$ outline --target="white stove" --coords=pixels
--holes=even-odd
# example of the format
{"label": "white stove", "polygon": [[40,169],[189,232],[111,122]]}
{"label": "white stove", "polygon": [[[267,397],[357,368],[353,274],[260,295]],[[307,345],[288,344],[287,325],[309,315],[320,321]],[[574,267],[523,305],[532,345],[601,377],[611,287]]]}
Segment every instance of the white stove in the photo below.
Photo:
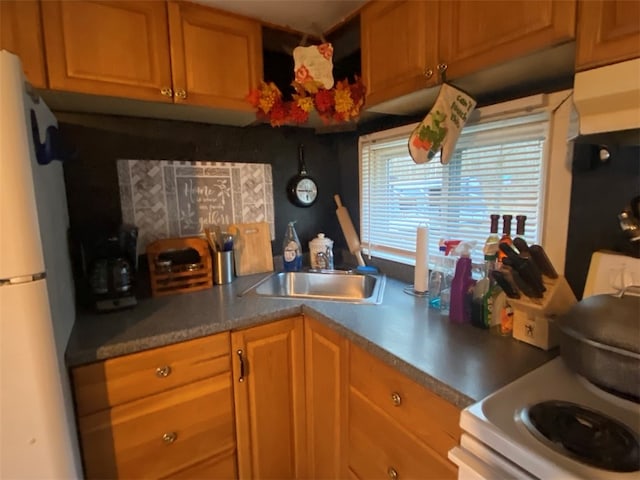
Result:
{"label": "white stove", "polygon": [[627,427],[636,438],[640,438],[640,404],[624,399],[600,389],[565,367],[562,358],[558,357],[499,390],[483,400],[462,411],[460,423],[463,431],[461,445],[450,451],[449,458],[459,466],[459,479],[535,478],[550,479],[556,478],[569,479],[640,479],[640,471],[624,472],[615,472],[591,466],[556,450],[541,440],[526,427],[521,417],[524,408],[549,400],[570,402],[600,413],[617,421]]}
{"label": "white stove", "polygon": [[[629,438],[606,426],[600,429],[599,419],[589,426],[590,418],[579,415],[570,418],[567,428],[571,433],[567,449],[556,448],[561,441],[551,442],[538,432],[528,428],[522,414],[527,409],[543,402],[569,402],[589,411],[594,411],[619,423],[630,437],[629,445],[635,445],[640,437],[640,404],[602,390],[567,368],[561,357],[557,357],[466,409],[461,414],[460,425],[463,431],[460,446],[449,451],[449,458],[459,466],[459,479],[497,479],[510,478],[533,479],[599,479],[616,480],[631,479],[640,480],[640,469],[637,449],[631,456],[635,471],[610,471],[574,458],[574,450],[587,450],[592,454],[601,453],[591,444],[584,449],[582,422],[585,426],[584,432],[598,432],[594,443],[599,446],[603,437]],[[584,293],[585,298],[592,295],[617,292],[622,288],[640,284],[640,259],[604,252],[595,252],[592,257]],[[564,417],[549,415],[558,425]],[[630,451],[626,444],[619,450]],[[616,460],[618,466],[623,462]]]}

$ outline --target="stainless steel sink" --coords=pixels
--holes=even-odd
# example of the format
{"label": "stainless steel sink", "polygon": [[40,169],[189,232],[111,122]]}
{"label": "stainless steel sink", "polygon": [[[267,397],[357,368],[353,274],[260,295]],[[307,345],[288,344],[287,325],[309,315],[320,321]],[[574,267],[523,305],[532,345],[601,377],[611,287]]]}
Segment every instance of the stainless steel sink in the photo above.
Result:
{"label": "stainless steel sink", "polygon": [[345,273],[286,272],[273,274],[249,290],[259,295],[284,298],[303,298],[353,303],[372,304],[381,304],[386,279],[384,275]]}

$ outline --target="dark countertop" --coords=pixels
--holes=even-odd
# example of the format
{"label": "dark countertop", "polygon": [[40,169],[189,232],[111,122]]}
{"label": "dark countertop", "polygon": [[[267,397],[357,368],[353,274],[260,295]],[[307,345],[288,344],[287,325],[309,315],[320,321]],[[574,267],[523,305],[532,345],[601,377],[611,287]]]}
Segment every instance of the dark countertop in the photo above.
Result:
{"label": "dark countertop", "polygon": [[508,337],[501,337],[469,325],[452,324],[435,310],[427,308],[427,299],[407,295],[402,291],[406,284],[388,277],[382,304],[376,305],[363,305],[322,301],[298,300],[264,297],[252,292],[239,298],[238,293],[243,292],[263,278],[264,274],[236,278],[233,283],[198,292],[141,300],[135,308],[106,314],[79,312],[67,346],[66,363],[71,367],[229,330],[235,330],[303,313],[325,322],[350,340],[462,409],[557,356],[557,351],[547,352]]}

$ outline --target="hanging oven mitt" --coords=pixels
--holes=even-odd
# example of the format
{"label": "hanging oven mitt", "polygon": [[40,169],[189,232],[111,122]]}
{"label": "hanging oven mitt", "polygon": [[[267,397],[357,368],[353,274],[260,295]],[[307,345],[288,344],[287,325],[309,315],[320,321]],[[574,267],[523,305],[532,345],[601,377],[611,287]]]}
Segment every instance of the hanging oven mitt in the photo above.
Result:
{"label": "hanging oven mitt", "polygon": [[[317,86],[327,89],[331,89],[334,85],[333,70],[333,49],[332,44],[328,43],[322,43],[324,44],[305,47],[299,46],[293,50],[295,81],[301,84],[306,88],[308,83],[317,83]],[[312,87],[310,91],[314,91]],[[315,91],[318,91],[316,86]]]}
{"label": "hanging oven mitt", "polygon": [[462,129],[477,103],[471,96],[447,83],[443,83],[435,103],[431,110],[414,130],[409,139],[409,148],[410,154],[415,163],[420,164],[429,161],[441,150],[441,164],[448,164],[454,151],[455,145]]}

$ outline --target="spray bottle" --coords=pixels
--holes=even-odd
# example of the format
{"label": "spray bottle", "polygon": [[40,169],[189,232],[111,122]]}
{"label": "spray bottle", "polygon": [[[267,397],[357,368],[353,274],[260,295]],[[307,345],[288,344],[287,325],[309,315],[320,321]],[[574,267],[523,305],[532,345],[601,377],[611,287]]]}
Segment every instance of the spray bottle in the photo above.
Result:
{"label": "spray bottle", "polygon": [[458,323],[469,323],[471,319],[471,305],[472,287],[476,284],[472,277],[472,270],[471,251],[474,246],[474,242],[462,242],[455,249],[454,254],[459,253],[460,257],[457,261],[454,275],[451,286],[451,294],[449,318],[451,322]]}
{"label": "spray bottle", "polygon": [[302,267],[302,250],[300,242],[294,227],[295,221],[289,221],[283,244],[283,255],[284,271],[300,271]]}

